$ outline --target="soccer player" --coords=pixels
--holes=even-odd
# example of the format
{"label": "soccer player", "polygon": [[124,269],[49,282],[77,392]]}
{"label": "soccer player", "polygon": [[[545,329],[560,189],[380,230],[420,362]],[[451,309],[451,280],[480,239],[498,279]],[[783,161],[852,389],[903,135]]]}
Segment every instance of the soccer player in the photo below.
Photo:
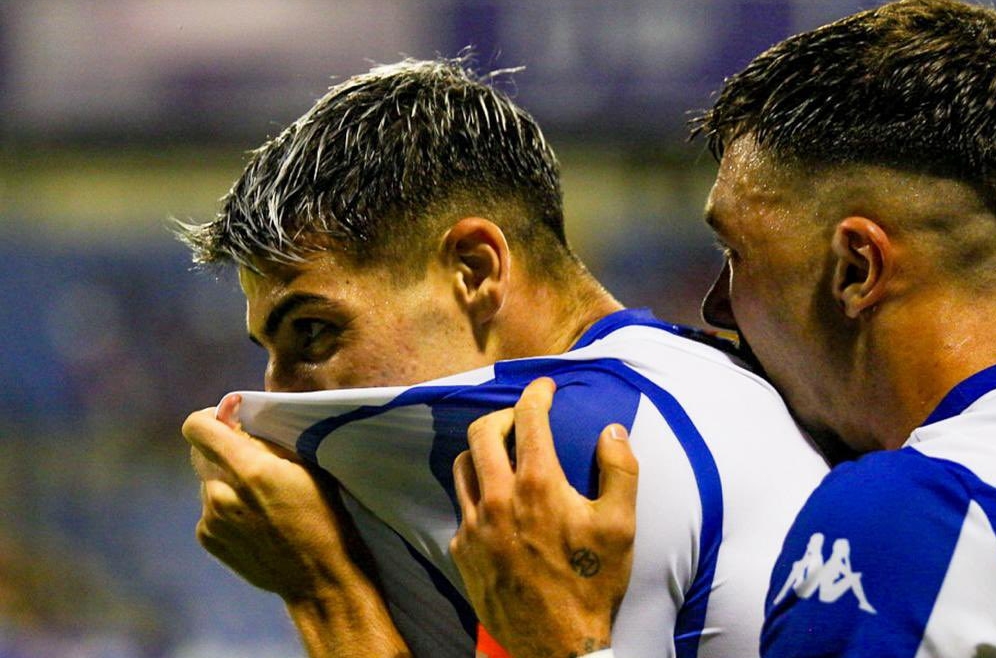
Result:
{"label": "soccer player", "polygon": [[[452,462],[465,449],[471,420],[514,403],[530,380],[552,389],[552,426],[565,439],[554,448],[573,489],[557,510],[537,506],[531,511],[552,528],[561,515],[636,497],[635,523],[640,527],[628,595],[622,599],[631,560],[604,566],[600,553],[620,551],[612,537],[631,537],[634,514],[609,519],[596,542],[576,543],[568,536],[556,550],[566,561],[564,587],[605,594],[618,613],[615,640],[629,656],[747,655],[756,649],[768,572],[791,520],[828,468],[800,433],[773,387],[722,352],[639,310],[624,310],[588,273],[565,243],[557,161],[532,118],[502,94],[477,80],[457,61],[405,62],[349,79],[335,88],[294,124],[256,151],[213,222],[184,230],[199,262],[236,263],[247,302],[247,331],[267,351],[266,392],[228,396],[220,409],[193,414],[184,426],[203,485],[204,512],[197,533],[204,546],[247,579],[282,596],[312,656],[383,655],[465,656],[494,651],[478,628],[448,550],[459,521]],[[514,652],[570,643],[576,653],[606,643],[609,625],[583,636],[552,624],[525,645],[514,637],[507,648]],[[529,441],[500,450],[522,461],[515,474],[524,482],[556,463],[550,452],[533,454]],[[461,480],[462,497],[498,492]],[[254,441],[238,431],[242,428],[297,452]],[[645,475],[638,496],[631,445]]]}
{"label": "soccer player", "polygon": [[[996,644],[996,336],[990,328],[996,313],[996,11],[949,0],[906,0],[863,12],[779,43],[730,79],[699,125],[721,165],[707,205],[707,220],[726,247],[726,263],[703,308],[711,323],[739,331],[798,416],[810,429],[836,432],[855,449],[873,453],[835,468],[808,501],[787,537],[770,580],[761,648],[764,656],[990,656]],[[491,585],[492,609],[514,608],[513,598],[494,585],[489,560],[533,574],[536,587],[553,566],[542,559],[542,527],[530,529],[534,550],[516,553],[487,532],[512,516],[493,513],[470,528],[475,548],[456,552],[471,592]],[[476,429],[475,448],[493,445],[511,423],[506,413],[503,422],[486,421]],[[578,599],[576,615],[561,594],[559,617],[583,619],[598,603]],[[494,634],[529,633],[522,616],[514,629],[485,614]],[[491,461],[482,449],[473,461],[485,489]],[[518,428],[517,441],[547,429],[534,419]],[[570,527],[559,527],[547,537],[553,546]],[[605,505],[598,513],[609,516],[626,511]],[[571,536],[584,541],[586,524]],[[542,484],[556,491],[557,478]],[[506,508],[492,500],[491,512]]]}

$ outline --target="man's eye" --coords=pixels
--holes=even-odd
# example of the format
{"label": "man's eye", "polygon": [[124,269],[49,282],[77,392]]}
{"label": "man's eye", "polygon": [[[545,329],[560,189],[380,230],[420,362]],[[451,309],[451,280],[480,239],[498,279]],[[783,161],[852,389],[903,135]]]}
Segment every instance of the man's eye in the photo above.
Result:
{"label": "man's eye", "polygon": [[305,329],[304,333],[307,338],[311,340],[317,339],[326,328],[326,323],[319,321],[312,320],[308,321],[305,321]]}
{"label": "man's eye", "polygon": [[294,322],[295,332],[298,337],[298,348],[306,360],[316,360],[322,358],[334,349],[337,335],[336,326],[322,320],[302,319]]}

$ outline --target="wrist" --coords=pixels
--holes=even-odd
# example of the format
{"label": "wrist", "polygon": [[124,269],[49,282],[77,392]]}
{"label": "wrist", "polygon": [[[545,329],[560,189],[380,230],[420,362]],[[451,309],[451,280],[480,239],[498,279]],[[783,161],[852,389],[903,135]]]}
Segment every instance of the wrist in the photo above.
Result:
{"label": "wrist", "polygon": [[387,608],[376,589],[370,582],[335,587],[308,597],[284,598],[289,615],[296,627],[310,658],[399,658],[412,656],[403,639],[391,620]]}

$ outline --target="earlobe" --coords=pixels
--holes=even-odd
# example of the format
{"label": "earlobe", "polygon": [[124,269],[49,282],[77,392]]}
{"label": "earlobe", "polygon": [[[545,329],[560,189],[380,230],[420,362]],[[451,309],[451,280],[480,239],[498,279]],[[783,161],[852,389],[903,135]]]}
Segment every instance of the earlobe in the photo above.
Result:
{"label": "earlobe", "polygon": [[866,310],[870,309],[884,299],[894,272],[894,250],[888,236],[879,224],[865,217],[848,217],[839,223],[833,236],[832,249],[835,259],[833,282],[833,295],[849,318],[856,319]]}
{"label": "earlobe", "polygon": [[502,307],[507,293],[510,271],[510,254],[507,241],[501,229],[491,221],[477,217],[468,217],[460,220],[451,227],[444,238],[443,246],[453,279],[456,294],[475,324],[481,327],[495,317]]}

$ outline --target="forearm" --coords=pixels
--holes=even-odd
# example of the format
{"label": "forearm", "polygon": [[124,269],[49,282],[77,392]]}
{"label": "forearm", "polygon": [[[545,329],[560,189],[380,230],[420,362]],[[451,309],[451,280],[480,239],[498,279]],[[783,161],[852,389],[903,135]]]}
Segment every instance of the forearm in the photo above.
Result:
{"label": "forearm", "polygon": [[386,606],[375,587],[370,582],[360,582],[325,596],[306,599],[285,601],[290,616],[298,631],[309,658],[410,658],[412,654],[391,620]]}

